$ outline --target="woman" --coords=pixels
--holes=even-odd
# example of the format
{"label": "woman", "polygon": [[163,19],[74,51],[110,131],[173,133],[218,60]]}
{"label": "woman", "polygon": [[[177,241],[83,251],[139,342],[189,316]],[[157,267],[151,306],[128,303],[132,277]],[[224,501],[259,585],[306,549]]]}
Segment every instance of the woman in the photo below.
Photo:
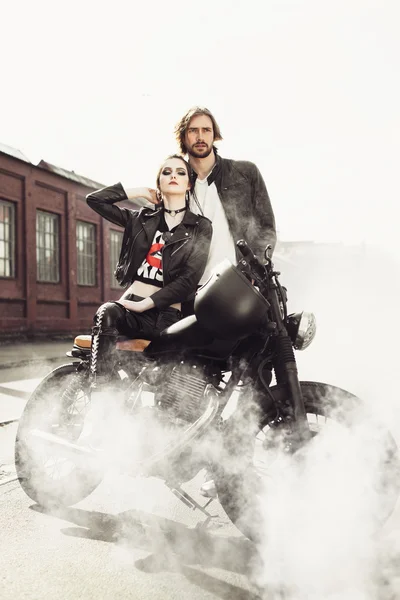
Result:
{"label": "woman", "polygon": [[211,222],[206,218],[192,213],[188,208],[189,193],[193,184],[188,163],[179,155],[172,155],[165,160],[157,176],[157,193],[160,202],[155,209],[143,208],[139,211],[119,207],[115,204],[128,198],[120,183],[91,193],[86,197],[88,205],[103,217],[125,228],[120,256],[115,275],[121,286],[129,286],[119,301],[103,304],[96,313],[92,333],[92,353],[91,368],[92,374],[105,381],[110,371],[108,361],[119,334],[134,338],[154,339],[162,330],[181,319],[181,303],[193,298],[198,283],[206,266],[212,234]]}

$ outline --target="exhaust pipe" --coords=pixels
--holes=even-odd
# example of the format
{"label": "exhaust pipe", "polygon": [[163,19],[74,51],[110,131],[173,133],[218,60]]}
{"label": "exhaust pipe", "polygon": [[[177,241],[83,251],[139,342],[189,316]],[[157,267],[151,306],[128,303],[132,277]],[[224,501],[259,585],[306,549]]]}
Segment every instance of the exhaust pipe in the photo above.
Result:
{"label": "exhaust pipe", "polygon": [[94,458],[99,459],[99,452],[90,447],[70,442],[56,435],[37,429],[32,429],[29,433],[29,435],[37,440],[39,440],[48,446],[52,446],[62,452],[63,456],[75,460],[78,458],[83,459]]}

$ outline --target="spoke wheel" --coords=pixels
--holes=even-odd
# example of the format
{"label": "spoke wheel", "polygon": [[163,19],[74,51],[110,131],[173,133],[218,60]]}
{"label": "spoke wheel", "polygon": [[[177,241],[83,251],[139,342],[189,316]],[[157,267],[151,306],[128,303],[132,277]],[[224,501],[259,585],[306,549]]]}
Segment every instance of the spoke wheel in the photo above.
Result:
{"label": "spoke wheel", "polygon": [[[360,503],[360,491],[367,493],[375,512],[369,517],[375,528],[383,524],[393,511],[400,493],[400,464],[398,448],[391,434],[371,416],[360,399],[339,388],[316,382],[302,382],[301,386],[312,437],[310,441],[302,448],[295,450],[289,429],[269,426],[274,417],[273,412],[263,415],[251,432],[244,430],[243,418],[239,415],[228,422],[224,436],[224,452],[220,465],[216,467],[216,483],[219,499],[228,516],[248,538],[258,541],[262,532],[267,532],[263,517],[270,490],[270,499],[274,498],[275,486],[283,484],[291,471],[294,463],[308,465],[306,473],[313,473],[306,459],[314,452],[324,453],[324,478],[331,477],[330,486],[338,472],[338,461],[342,460],[344,470],[354,469],[351,473],[352,479],[347,479],[357,492],[357,499]],[[350,512],[353,508],[350,503],[355,501],[356,495],[344,487],[342,494],[344,506],[347,501]],[[270,391],[279,402],[284,402],[286,393],[284,388],[275,385]],[[317,483],[311,479],[311,487],[315,494],[318,490]],[[339,509],[336,515],[330,514],[330,518],[339,518]],[[365,465],[363,469],[356,470],[359,464]],[[345,456],[343,448],[351,451]],[[337,486],[343,481],[339,476]],[[298,480],[302,486],[304,478]]]}
{"label": "spoke wheel", "polygon": [[90,398],[88,380],[86,372],[78,373],[76,364],[66,364],[55,369],[39,384],[28,401],[20,420],[17,432],[15,451],[16,470],[21,486],[29,497],[41,505],[52,506],[66,506],[74,504],[88,496],[100,483],[103,475],[98,466],[93,460],[87,459],[84,465],[63,454],[62,450],[36,439],[32,435],[32,431],[36,430],[55,435],[69,442],[78,443],[84,428],[85,418],[90,408]]}

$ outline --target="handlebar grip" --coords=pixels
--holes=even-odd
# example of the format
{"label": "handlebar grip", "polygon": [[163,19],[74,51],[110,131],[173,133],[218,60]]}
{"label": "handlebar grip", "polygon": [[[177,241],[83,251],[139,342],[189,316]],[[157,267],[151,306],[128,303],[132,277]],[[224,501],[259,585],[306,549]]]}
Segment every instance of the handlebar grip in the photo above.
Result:
{"label": "handlebar grip", "polygon": [[239,249],[244,257],[248,260],[254,260],[254,259],[258,260],[249,246],[245,240],[239,240],[236,245]]}
{"label": "handlebar grip", "polygon": [[243,256],[247,261],[251,269],[255,275],[259,278],[264,279],[265,275],[265,270],[263,266],[257,257],[249,246],[245,240],[239,240],[236,244]]}

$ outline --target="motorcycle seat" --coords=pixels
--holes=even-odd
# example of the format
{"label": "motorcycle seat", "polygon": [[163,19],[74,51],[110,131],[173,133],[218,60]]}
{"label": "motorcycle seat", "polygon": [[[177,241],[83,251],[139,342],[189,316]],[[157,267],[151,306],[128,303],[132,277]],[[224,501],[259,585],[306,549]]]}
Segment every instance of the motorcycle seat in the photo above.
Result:
{"label": "motorcycle seat", "polygon": [[143,352],[147,347],[150,343],[150,340],[142,339],[122,339],[122,338],[117,341],[116,348],[117,350],[128,351],[139,352]]}
{"label": "motorcycle seat", "polygon": [[[117,342],[116,349],[119,350],[125,351],[142,352],[150,344],[150,340],[142,339],[132,339],[124,337],[119,337]],[[87,350],[91,348],[91,335],[77,335],[74,340],[74,346],[81,349],[87,349]]]}

